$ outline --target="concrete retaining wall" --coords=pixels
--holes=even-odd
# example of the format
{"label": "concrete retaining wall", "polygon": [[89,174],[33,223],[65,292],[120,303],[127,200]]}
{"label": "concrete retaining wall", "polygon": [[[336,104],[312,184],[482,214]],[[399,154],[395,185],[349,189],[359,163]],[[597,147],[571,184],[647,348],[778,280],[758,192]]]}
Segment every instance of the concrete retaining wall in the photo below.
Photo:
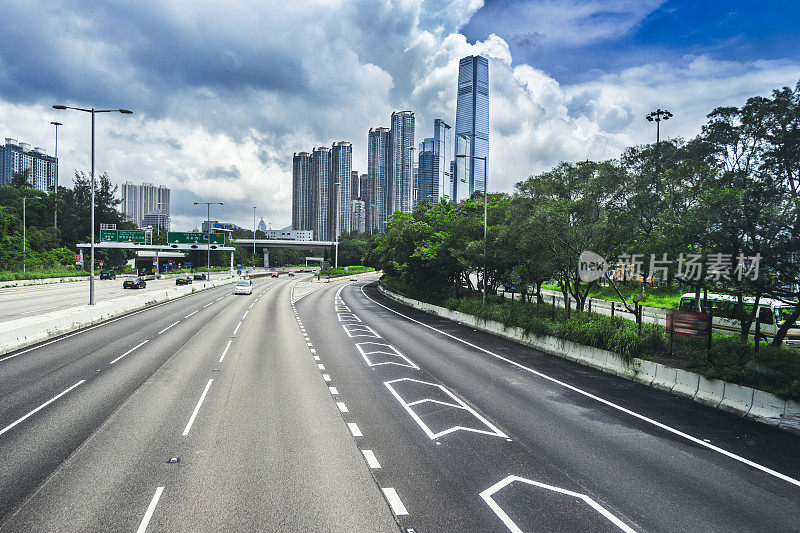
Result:
{"label": "concrete retaining wall", "polygon": [[159,303],[175,299],[196,292],[232,283],[236,278],[224,278],[205,282],[197,282],[191,285],[177,286],[108,301],[98,302],[95,306],[83,305],[27,318],[13,320],[3,323],[0,333],[0,355],[44,341],[50,338],[64,334]]}
{"label": "concrete retaining wall", "polygon": [[708,405],[796,433],[800,433],[800,403],[790,400],[784,400],[773,394],[743,386],[706,378],[696,373],[668,367],[658,363],[635,358],[627,365],[619,355],[609,351],[582,345],[554,337],[525,334],[519,327],[507,327],[496,321],[487,320],[405,297],[386,288],[382,283],[377,287],[381,293],[394,300],[409,306],[540,350],[629,379]]}

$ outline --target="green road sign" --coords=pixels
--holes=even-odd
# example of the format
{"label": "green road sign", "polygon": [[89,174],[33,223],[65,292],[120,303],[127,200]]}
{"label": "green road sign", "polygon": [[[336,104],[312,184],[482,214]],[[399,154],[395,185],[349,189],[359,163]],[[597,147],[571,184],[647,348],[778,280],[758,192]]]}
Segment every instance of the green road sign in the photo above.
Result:
{"label": "green road sign", "polygon": [[100,229],[100,242],[117,242],[140,243],[145,243],[145,231],[141,230],[120,230]]}
{"label": "green road sign", "polygon": [[[168,232],[167,237],[168,244],[208,244],[208,237],[205,233],[193,232]],[[210,236],[210,244],[219,245],[224,245],[225,234],[220,233],[212,233]]]}

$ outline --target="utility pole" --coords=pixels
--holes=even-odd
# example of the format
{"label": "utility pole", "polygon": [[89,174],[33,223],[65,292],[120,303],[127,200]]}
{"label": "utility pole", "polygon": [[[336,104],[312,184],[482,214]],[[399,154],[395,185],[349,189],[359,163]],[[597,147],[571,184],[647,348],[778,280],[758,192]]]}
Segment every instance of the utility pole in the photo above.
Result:
{"label": "utility pole", "polygon": [[193,202],[195,206],[203,204],[207,205],[207,229],[206,233],[207,247],[207,281],[210,281],[210,261],[211,239],[210,209],[210,205],[214,204],[223,205],[223,202]]}
{"label": "utility pole", "polygon": [[656,123],[657,127],[656,150],[656,165],[655,182],[656,192],[657,194],[659,189],[660,163],[660,122],[663,120],[668,120],[673,116],[672,113],[667,110],[661,110],[659,107],[657,110],[652,112],[645,116],[646,120]]}
{"label": "utility pole", "polygon": [[54,191],[54,228],[57,228],[57,216],[58,184],[58,127],[64,124],[60,123],[61,122],[52,121],[50,124],[55,126],[55,156],[54,154],[55,162]]}

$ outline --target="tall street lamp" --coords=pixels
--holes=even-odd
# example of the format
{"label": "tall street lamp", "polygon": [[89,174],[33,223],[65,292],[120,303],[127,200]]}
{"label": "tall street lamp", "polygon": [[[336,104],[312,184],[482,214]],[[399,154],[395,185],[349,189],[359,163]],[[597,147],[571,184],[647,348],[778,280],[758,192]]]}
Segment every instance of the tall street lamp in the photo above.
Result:
{"label": "tall street lamp", "polygon": [[207,233],[206,231],[207,239],[207,281],[210,281],[210,261],[211,239],[210,209],[210,205],[214,204],[223,205],[223,202],[194,202],[194,205],[200,205],[202,204],[207,205]]}
{"label": "tall street lamp", "polygon": [[90,256],[90,298],[89,305],[95,305],[94,274],[95,248],[95,177],[94,164],[95,156],[94,152],[95,140],[95,114],[99,113],[118,112],[124,114],[132,114],[132,110],[122,109],[97,109],[93,108],[87,109],[61,105],[53,105],[53,109],[64,110],[68,109],[91,113],[91,238],[90,247],[91,251]]}
{"label": "tall street lamp", "polygon": [[253,266],[255,269],[256,258],[255,260],[256,254],[256,212],[257,206],[253,206],[254,213],[253,216]]}
{"label": "tall street lamp", "polygon": [[656,191],[658,192],[659,177],[660,169],[660,122],[663,120],[668,120],[673,116],[672,113],[667,110],[662,110],[659,108],[655,111],[653,111],[645,116],[646,120],[656,123],[657,127],[656,152]]}
{"label": "tall street lamp", "polygon": [[487,174],[487,156],[478,156],[467,154],[458,154],[454,157],[460,158],[464,158],[468,157],[474,159],[478,159],[483,161],[484,175],[484,246],[483,269],[483,293],[482,297],[483,305],[486,305],[487,293],[487,224],[488,202],[487,189],[488,191]]}
{"label": "tall street lamp", "polygon": [[55,126],[55,159],[54,194],[54,228],[57,228],[57,211],[58,189],[58,127],[62,125],[62,123],[55,121],[51,121],[50,124]]}

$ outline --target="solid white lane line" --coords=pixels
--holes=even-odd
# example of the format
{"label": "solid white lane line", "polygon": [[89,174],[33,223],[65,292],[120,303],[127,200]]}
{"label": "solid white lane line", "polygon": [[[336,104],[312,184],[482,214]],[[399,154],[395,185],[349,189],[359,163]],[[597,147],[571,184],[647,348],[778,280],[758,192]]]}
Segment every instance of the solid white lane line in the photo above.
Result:
{"label": "solid white lane line", "polygon": [[111,365],[118,361],[132,352],[147,343],[150,340],[145,340],[136,346],[132,348],[123,354],[116,358],[107,364]]}
{"label": "solid white lane line", "polygon": [[361,437],[364,435],[363,434],[360,429],[357,425],[356,423],[347,423],[349,430],[350,428],[351,434],[355,437]]}
{"label": "solid white lane line", "polygon": [[707,448],[780,479],[800,487],[800,480],[791,477],[754,462],[676,429],[588,392],[535,370],[450,334],[394,310],[370,298],[361,286],[361,292],[370,301],[408,320],[423,326],[471,347],[528,372],[613,408],[699,445]]}
{"label": "solid white lane line", "polygon": [[339,393],[337,388],[333,386],[330,386],[329,389],[332,395],[338,395]]}
{"label": "solid white lane line", "polygon": [[194,311],[188,315],[187,314],[184,318],[186,319],[197,313],[200,310],[196,310]]}
{"label": "solid white lane line", "polygon": [[171,328],[180,322],[181,321],[177,321],[158,332],[158,336]]}
{"label": "solid white lane line", "polygon": [[323,374],[323,377],[324,381],[329,382],[331,381],[331,377],[327,374]]}
{"label": "solid white lane line", "polygon": [[349,410],[344,402],[336,402],[338,408],[341,413],[349,413]]}
{"label": "solid white lane line", "polygon": [[399,497],[395,489],[390,487],[391,488],[381,488],[386,498],[389,503],[392,510],[396,516],[408,515],[408,511]]}
{"label": "solid white lane line", "polygon": [[242,320],[244,320],[249,312],[249,310],[245,311],[245,312],[242,317]]}
{"label": "solid white lane line", "polygon": [[224,359],[227,352],[231,345],[232,341],[233,340],[229,340],[218,362],[220,363],[223,362]]}
{"label": "solid white lane line", "polygon": [[144,516],[137,530],[137,533],[144,533],[146,530],[153,515],[158,502],[164,490],[164,486],[158,486],[152,498]]}
{"label": "solid white lane line", "polygon": [[372,450],[366,449],[362,450],[362,452],[367,462],[369,467],[373,469],[380,469],[382,468],[375,455]]}
{"label": "solid white lane line", "polygon": [[208,382],[194,410],[188,422],[182,435],[185,436],[188,434],[197,415],[207,393],[213,381],[213,378],[208,380]]}
{"label": "solid white lane line", "polygon": [[37,407],[25,415],[14,422],[10,424],[0,431],[0,436],[22,422],[36,413],[48,405],[52,403],[69,392],[85,382],[85,380],[81,380],[67,389],[63,391],[49,400]]}
{"label": "solid white lane line", "polygon": [[240,326],[241,326],[242,322],[240,321],[237,325],[233,333],[233,335],[236,335]]}

